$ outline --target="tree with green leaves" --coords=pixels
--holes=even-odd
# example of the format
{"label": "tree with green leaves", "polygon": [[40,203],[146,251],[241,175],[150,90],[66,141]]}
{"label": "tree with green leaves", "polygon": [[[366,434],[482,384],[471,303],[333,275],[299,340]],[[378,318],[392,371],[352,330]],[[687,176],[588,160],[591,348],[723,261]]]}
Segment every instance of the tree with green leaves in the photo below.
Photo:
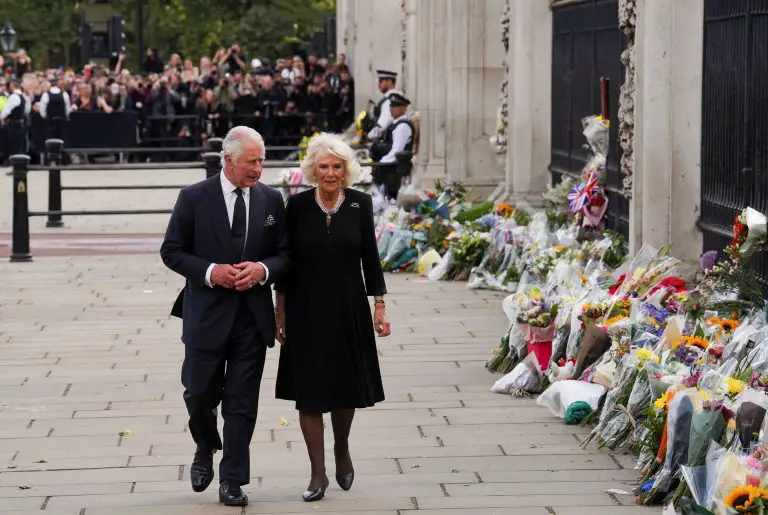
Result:
{"label": "tree with green leaves", "polygon": [[0,23],[11,22],[18,35],[17,46],[26,50],[32,59],[33,66],[38,68],[68,64],[69,49],[79,41],[79,18],[83,4],[69,0],[0,0]]}
{"label": "tree with green leaves", "polygon": [[[322,30],[326,16],[334,14],[335,0],[220,0],[216,2],[208,0],[111,0],[110,7],[115,13],[124,16],[128,66],[137,66],[142,56],[138,56],[137,14],[139,1],[143,1],[143,30],[145,47],[155,47],[165,61],[173,51],[197,61],[201,56],[212,56],[220,48],[238,42],[245,56],[271,59],[289,54],[295,46],[310,39],[318,30]],[[0,24],[10,19],[19,36],[18,46],[27,50],[36,69],[69,64],[70,50],[79,43],[80,13],[96,0],[0,0]]]}
{"label": "tree with green leaves", "polygon": [[[173,51],[197,61],[201,56],[212,56],[219,49],[237,42],[246,56],[272,59],[290,53],[293,47],[311,38],[318,30],[322,30],[326,16],[334,14],[335,0],[223,0],[216,2],[205,0],[144,0],[144,42],[146,47],[154,47],[165,61]],[[134,65],[138,62],[137,13],[137,0],[116,0],[111,3],[124,16],[129,59]]]}

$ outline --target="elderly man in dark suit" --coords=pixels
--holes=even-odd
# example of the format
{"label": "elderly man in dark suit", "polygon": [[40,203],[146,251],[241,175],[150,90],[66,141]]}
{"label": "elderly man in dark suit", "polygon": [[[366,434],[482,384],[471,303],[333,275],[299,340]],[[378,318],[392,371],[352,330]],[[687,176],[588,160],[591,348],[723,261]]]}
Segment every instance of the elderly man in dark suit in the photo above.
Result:
{"label": "elderly man in dark suit", "polygon": [[[284,229],[285,208],[279,192],[259,182],[265,156],[264,139],[249,127],[234,127],[224,139],[221,174],[185,188],[180,193],[171,216],[160,253],[165,266],[186,278],[186,284],[171,313],[182,318],[182,340],[186,347],[181,375],[191,434],[197,446],[190,472],[192,487],[195,492],[203,492],[214,479],[213,453],[223,448],[223,455],[219,469],[219,501],[229,506],[246,506],[249,500],[240,487],[250,482],[250,444],[257,417],[259,392],[267,348],[275,345],[275,319],[271,284],[285,277],[289,266],[286,235]],[[221,402],[224,422],[223,443],[217,428],[217,407]]]}

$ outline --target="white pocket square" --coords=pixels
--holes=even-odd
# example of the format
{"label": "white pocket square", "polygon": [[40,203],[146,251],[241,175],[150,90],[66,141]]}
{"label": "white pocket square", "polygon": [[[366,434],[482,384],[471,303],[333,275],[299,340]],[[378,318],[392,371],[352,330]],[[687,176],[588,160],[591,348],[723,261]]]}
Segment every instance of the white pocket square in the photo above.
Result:
{"label": "white pocket square", "polygon": [[271,226],[275,224],[275,220],[273,216],[270,213],[265,220],[265,224],[264,222],[265,227],[267,227]]}
{"label": "white pocket square", "polygon": [[360,207],[358,203],[357,202],[353,202],[353,203],[349,205],[353,208],[358,208]]}

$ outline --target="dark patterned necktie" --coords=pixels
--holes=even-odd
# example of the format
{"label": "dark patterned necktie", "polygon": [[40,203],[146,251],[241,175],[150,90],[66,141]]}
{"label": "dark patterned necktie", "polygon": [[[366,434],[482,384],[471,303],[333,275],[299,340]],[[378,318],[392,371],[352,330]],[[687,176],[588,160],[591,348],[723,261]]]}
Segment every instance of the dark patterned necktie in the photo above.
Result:
{"label": "dark patterned necktie", "polygon": [[235,202],[231,233],[234,238],[244,238],[246,234],[246,208],[243,196],[243,192],[239,187],[235,191],[237,197]]}

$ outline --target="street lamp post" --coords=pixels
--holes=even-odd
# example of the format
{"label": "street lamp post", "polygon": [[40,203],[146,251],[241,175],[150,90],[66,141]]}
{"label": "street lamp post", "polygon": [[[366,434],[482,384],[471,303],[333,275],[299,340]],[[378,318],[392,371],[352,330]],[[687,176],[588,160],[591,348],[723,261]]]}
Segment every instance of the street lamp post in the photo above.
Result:
{"label": "street lamp post", "polygon": [[0,44],[2,44],[3,50],[5,52],[10,52],[15,50],[16,46],[17,38],[17,34],[11,24],[9,20],[0,32]]}

